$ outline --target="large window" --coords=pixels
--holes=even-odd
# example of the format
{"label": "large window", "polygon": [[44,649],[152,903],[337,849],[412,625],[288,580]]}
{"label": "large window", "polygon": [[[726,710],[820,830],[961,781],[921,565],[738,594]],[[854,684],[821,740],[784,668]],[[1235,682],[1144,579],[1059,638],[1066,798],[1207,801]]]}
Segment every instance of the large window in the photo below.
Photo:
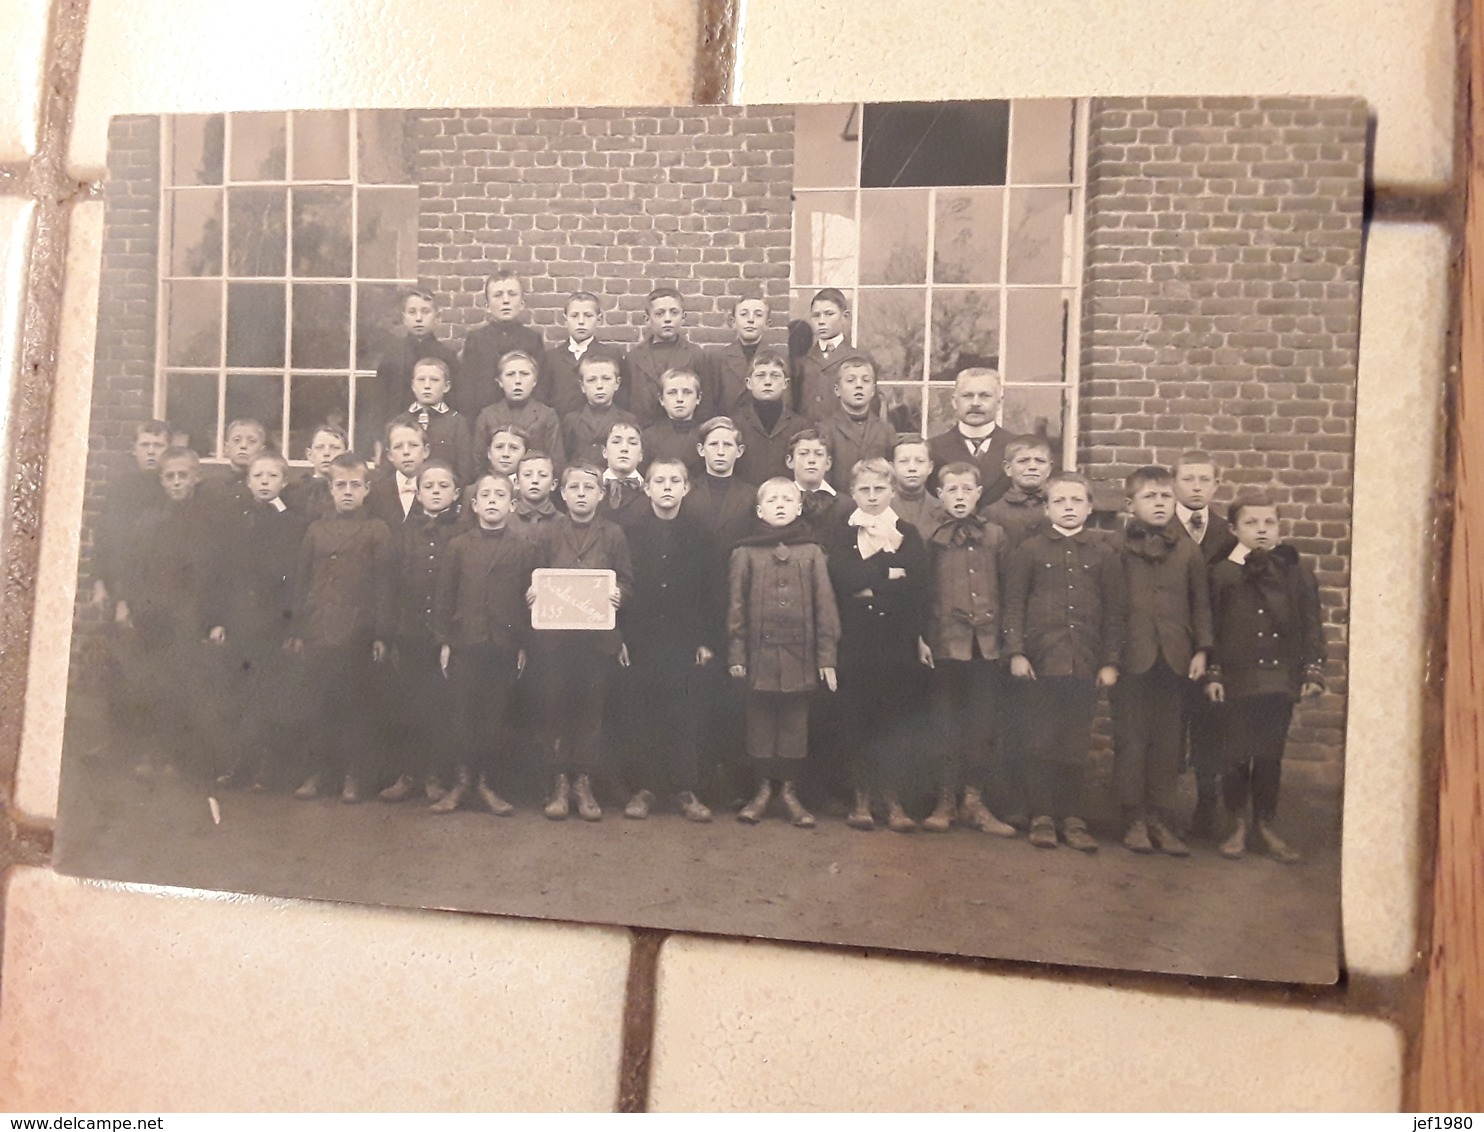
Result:
{"label": "large window", "polygon": [[933,435],[952,424],[952,379],[965,366],[989,366],[1004,378],[1003,426],[1015,432],[1040,432],[1061,448],[1067,466],[1074,464],[1079,286],[1081,274],[1085,106],[1069,99],[984,102],[835,105],[797,108],[793,273],[790,318],[807,318],[810,297],[823,286],[844,290],[853,311],[854,342],[877,358],[884,404],[896,428]]}
{"label": "large window", "polygon": [[396,294],[417,277],[417,186],[405,114],[398,111],[318,111],[185,116],[168,119],[162,149],[161,251],[156,412],[167,417],[205,459],[220,459],[225,426],[236,417],[255,417],[267,426],[271,445],[300,460],[313,428],[326,421],[357,431],[357,379],[372,373],[398,319]]}

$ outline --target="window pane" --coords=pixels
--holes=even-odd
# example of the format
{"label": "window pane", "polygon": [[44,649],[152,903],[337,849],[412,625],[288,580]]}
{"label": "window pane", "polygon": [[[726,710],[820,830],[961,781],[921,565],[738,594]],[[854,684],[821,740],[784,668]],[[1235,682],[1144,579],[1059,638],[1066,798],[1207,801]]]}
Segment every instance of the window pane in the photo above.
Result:
{"label": "window pane", "polygon": [[247,374],[229,374],[226,379],[224,426],[229,426],[232,421],[245,418],[259,421],[268,432],[267,449],[281,451],[283,378],[279,375]]}
{"label": "window pane", "polygon": [[291,364],[297,368],[348,368],[350,347],[350,286],[335,284],[294,284],[293,289],[293,318],[291,336]]}
{"label": "window pane", "polygon": [[349,378],[345,376],[293,374],[290,379],[290,433],[285,454],[291,459],[303,459],[314,432],[320,426],[327,424],[348,430],[349,418]]}
{"label": "window pane", "polygon": [[417,183],[415,145],[408,112],[399,110],[363,110],[357,112],[358,134],[358,182],[370,184],[413,184]]}
{"label": "window pane", "polygon": [[348,180],[350,175],[349,166],[349,114],[345,111],[314,111],[294,113],[294,144],[293,177],[296,181],[311,180]]}
{"label": "window pane", "polygon": [[872,354],[877,364],[880,377],[884,380],[920,379],[923,373],[924,323],[924,289],[881,291],[862,290],[859,301],[857,344]]}
{"label": "window pane", "polygon": [[919,284],[926,282],[928,219],[928,195],[925,191],[862,192],[861,199],[860,243],[860,283]]}
{"label": "window pane", "polygon": [[998,369],[1000,352],[999,293],[997,289],[981,290],[935,290],[933,300],[931,376],[936,380],[952,381],[961,369],[975,365]]}
{"label": "window pane", "polygon": [[166,363],[173,366],[216,367],[220,360],[221,286],[217,282],[182,281],[165,284],[167,350]]}
{"label": "window pane", "polygon": [[1062,283],[1065,239],[1071,196],[1068,191],[1053,189],[1011,190],[1008,234],[1007,281],[1013,283]]}
{"label": "window pane", "polygon": [[222,274],[222,193],[218,188],[176,190],[166,195],[170,213],[169,228],[169,275],[218,276]]}
{"label": "window pane", "polygon": [[1005,178],[1010,103],[1005,101],[866,104],[862,127],[861,187],[865,188],[982,185],[1003,185]]}
{"label": "window pane", "polygon": [[891,383],[878,385],[877,390],[889,423],[896,432],[920,433],[923,416],[923,400],[925,387],[920,383]]}
{"label": "window pane", "polygon": [[936,201],[934,243],[934,280],[938,283],[994,283],[1000,280],[1004,189],[990,189],[939,193]]}
{"label": "window pane", "polygon": [[232,138],[230,168],[232,181],[284,180],[286,175],[286,119],[284,113],[232,113],[231,118]]}
{"label": "window pane", "polygon": [[222,181],[224,136],[224,115],[182,115],[171,118],[172,144],[170,163],[169,183],[173,185],[220,185]]}
{"label": "window pane", "polygon": [[1011,290],[1007,297],[1007,317],[1009,332],[1005,343],[1003,377],[1009,382],[1062,382],[1064,377],[1066,318],[1066,294],[1055,290]]}
{"label": "window pane", "polygon": [[229,249],[228,253],[229,273],[236,276],[256,276],[283,277],[286,269],[286,192],[281,189],[252,189],[234,188],[228,190]]}
{"label": "window pane", "polygon": [[855,193],[801,193],[796,196],[794,223],[794,282],[801,286],[850,286],[855,284],[859,241],[855,218]]}
{"label": "window pane", "polygon": [[166,375],[165,392],[165,415],[177,433],[184,434],[186,445],[203,457],[211,458],[216,456],[218,380],[215,374],[185,374],[171,373]]}
{"label": "window pane", "polygon": [[1025,387],[1005,386],[1001,410],[1001,425],[1012,434],[1033,433],[1047,437],[1051,441],[1054,461],[1059,465],[1061,461],[1065,408],[1065,389],[1059,386]]}
{"label": "window pane", "polygon": [[398,301],[399,287],[391,284],[363,284],[357,287],[356,341],[355,364],[357,369],[374,369],[382,357],[395,343],[396,331],[401,325],[401,313]]}
{"label": "window pane", "polygon": [[243,367],[281,367],[284,363],[285,297],[283,284],[230,283],[228,289],[227,332],[227,365]]}
{"label": "window pane", "polygon": [[1012,143],[1010,162],[1012,184],[1057,184],[1070,182],[1072,165],[1073,101],[1047,98],[1043,100],[1017,100],[1012,105]]}
{"label": "window pane", "polygon": [[860,117],[857,103],[848,104],[799,106],[795,108],[795,156],[794,185],[800,188],[853,188],[857,183]]}
{"label": "window pane", "polygon": [[360,277],[415,280],[418,274],[418,190],[414,188],[389,188],[385,189],[362,189],[359,194],[357,271]]}
{"label": "window pane", "polygon": [[347,188],[297,189],[293,191],[293,271],[296,276],[324,277],[341,277],[351,275],[351,189]]}

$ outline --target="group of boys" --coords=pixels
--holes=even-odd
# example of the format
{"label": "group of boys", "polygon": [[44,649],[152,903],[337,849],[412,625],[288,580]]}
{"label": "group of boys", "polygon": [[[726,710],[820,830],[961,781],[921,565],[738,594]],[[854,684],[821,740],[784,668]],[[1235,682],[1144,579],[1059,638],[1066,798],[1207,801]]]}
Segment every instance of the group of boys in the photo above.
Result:
{"label": "group of boys", "polygon": [[[524,322],[521,281],[506,272],[486,281],[491,321],[471,331],[458,358],[436,338],[437,308],[427,291],[404,296],[404,343],[380,366],[371,398],[387,421],[368,463],[331,424],[317,429],[305,450],[312,474],[294,482],[259,421],[232,421],[224,436],[229,475],[202,479],[198,458],[159,420],[138,428],[135,476],[116,485],[99,527],[94,572],[120,626],[114,724],[174,759],[198,750],[218,784],[296,785],[295,796],[402,801],[419,792],[445,814],[476,796],[495,814],[508,814],[513,764],[534,758],[550,783],[545,815],[600,820],[599,775],[622,782],[626,817],[642,820],[663,794],[691,821],[712,820],[702,793],[740,800],[739,821],[759,822],[776,795],[796,827],[816,824],[803,796],[844,801],[850,827],[945,832],[956,822],[1003,837],[1026,825],[1033,845],[1097,850],[1084,818],[1084,772],[1101,690],[1110,690],[1123,843],[1134,852],[1188,853],[1176,829],[1176,784],[1188,751],[1197,769],[1197,824],[1213,830],[1219,792],[1231,814],[1221,852],[1240,857],[1252,830],[1274,858],[1297,859],[1272,828],[1283,748],[1294,701],[1319,689],[1323,645],[1314,575],[1278,537],[1278,510],[1267,496],[1241,495],[1224,521],[1212,512],[1217,465],[1199,452],[1128,477],[1129,519],[1121,534],[1091,530],[1092,488],[1078,473],[1059,473],[1045,437],[1010,437],[996,424],[1002,388],[995,370],[967,368],[954,381],[954,426],[932,438],[896,434],[881,417],[873,359],[845,343],[849,312],[839,291],[820,291],[811,305],[812,349],[798,360],[766,344],[767,304],[745,297],[730,312],[735,341],[703,352],[685,340],[683,299],[668,287],[648,295],[648,339],[623,356],[596,340],[600,301],[581,291],[566,302],[567,342],[549,351]],[[610,570],[615,629],[533,630],[530,614],[537,568]],[[929,797],[932,809],[918,822],[908,811]]]}

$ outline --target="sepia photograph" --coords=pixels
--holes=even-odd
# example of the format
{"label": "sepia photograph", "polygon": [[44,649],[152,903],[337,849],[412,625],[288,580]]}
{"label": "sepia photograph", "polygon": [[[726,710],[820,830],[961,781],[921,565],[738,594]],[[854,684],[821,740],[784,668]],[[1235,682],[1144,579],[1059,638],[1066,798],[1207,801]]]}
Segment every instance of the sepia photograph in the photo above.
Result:
{"label": "sepia photograph", "polygon": [[56,841],[59,872],[143,884],[1150,972],[1330,985],[1344,974],[1338,923],[1357,346],[1362,286],[1368,107],[1356,98],[1129,97],[780,106],[294,111],[119,117],[111,122],[88,468]]}

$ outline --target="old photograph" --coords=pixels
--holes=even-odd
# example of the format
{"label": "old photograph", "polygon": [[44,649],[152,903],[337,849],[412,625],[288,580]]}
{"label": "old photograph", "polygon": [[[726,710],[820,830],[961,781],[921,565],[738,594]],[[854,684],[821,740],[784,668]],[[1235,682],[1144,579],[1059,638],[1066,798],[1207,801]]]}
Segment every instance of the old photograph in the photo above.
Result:
{"label": "old photograph", "polygon": [[1340,979],[1339,888],[1357,340],[1362,289],[1367,107],[1357,99],[1164,97],[700,107],[284,111],[117,118],[111,123],[89,457],[56,848],[59,871],[108,880],[1069,965],[1325,985]]}

